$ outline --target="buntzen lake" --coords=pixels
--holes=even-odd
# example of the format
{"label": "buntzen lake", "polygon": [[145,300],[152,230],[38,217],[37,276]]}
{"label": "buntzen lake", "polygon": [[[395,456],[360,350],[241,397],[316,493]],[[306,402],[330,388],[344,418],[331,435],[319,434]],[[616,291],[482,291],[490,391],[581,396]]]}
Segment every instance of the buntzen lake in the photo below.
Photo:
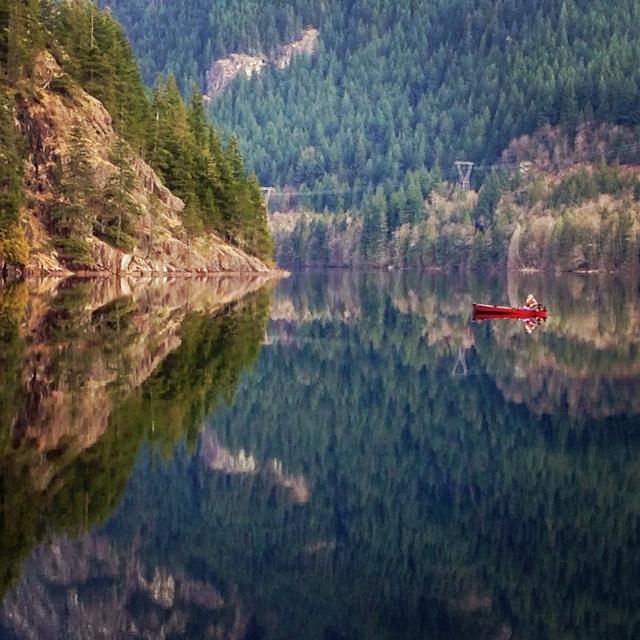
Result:
{"label": "buntzen lake", "polygon": [[[264,279],[45,281],[0,288],[0,637],[10,639],[178,638],[358,640],[362,639],[507,640],[640,638],[640,286],[636,280],[604,276],[495,276],[330,271],[298,274],[274,283]],[[549,307],[549,320],[533,328],[518,320],[472,322],[471,302],[521,305],[529,292]]]}

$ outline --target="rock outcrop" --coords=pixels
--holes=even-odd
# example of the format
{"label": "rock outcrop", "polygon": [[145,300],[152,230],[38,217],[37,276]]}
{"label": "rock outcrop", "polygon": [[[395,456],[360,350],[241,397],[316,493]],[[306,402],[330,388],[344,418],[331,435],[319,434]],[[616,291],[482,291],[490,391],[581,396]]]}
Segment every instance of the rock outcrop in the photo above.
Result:
{"label": "rock outcrop", "polygon": [[[71,81],[65,80],[61,91],[60,79],[67,78],[51,54],[43,50],[34,62],[34,93],[22,98],[17,115],[28,146],[26,180],[28,202],[25,223],[30,249],[30,260],[26,270],[29,275],[58,274],[70,273],[60,260],[47,228],[47,213],[54,200],[54,182],[56,169],[64,162],[68,152],[70,131],[75,126],[80,127],[91,155],[91,162],[96,190],[102,189],[116,170],[110,159],[110,151],[117,139],[110,114],[100,102]],[[185,204],[169,190],[151,167],[140,157],[134,156],[132,166],[135,176],[135,185],[131,194],[141,213],[135,231],[137,246],[129,253],[119,250],[92,236],[86,239],[91,251],[94,264],[92,271],[107,274],[139,274],[189,273],[196,274],[225,272],[250,273],[270,271],[260,260],[227,243],[213,233],[205,234],[195,239],[188,237],[180,216]]]}
{"label": "rock outcrop", "polygon": [[214,97],[223,91],[231,82],[236,76],[242,72],[249,78],[255,73],[259,73],[270,62],[266,57],[259,55],[253,55],[241,53],[235,53],[214,62],[207,73],[207,96],[210,98]]}
{"label": "rock outcrop", "polygon": [[319,31],[314,28],[306,28],[299,39],[280,47],[277,55],[273,61],[273,65],[278,69],[284,69],[289,66],[295,57],[304,54],[311,55],[316,49],[319,37]]}
{"label": "rock outcrop", "polygon": [[281,46],[275,55],[271,58],[261,54],[253,55],[245,53],[234,53],[224,58],[216,60],[211,66],[207,74],[207,98],[212,99],[223,91],[239,73],[244,73],[248,79],[268,66],[272,66],[280,70],[287,68],[297,56],[304,54],[312,54],[316,49],[319,37],[319,31],[311,27],[304,30],[299,39]]}

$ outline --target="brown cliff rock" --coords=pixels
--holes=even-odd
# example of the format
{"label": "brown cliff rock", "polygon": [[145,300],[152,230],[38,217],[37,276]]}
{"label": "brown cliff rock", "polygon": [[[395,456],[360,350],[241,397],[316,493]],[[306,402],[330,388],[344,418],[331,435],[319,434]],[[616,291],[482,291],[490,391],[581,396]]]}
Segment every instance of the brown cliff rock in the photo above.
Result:
{"label": "brown cliff rock", "polygon": [[233,53],[226,57],[213,62],[207,73],[207,96],[209,100],[220,94],[240,73],[244,73],[248,79],[255,74],[259,74],[266,66],[272,66],[279,70],[283,70],[291,64],[295,57],[304,54],[312,54],[316,49],[319,38],[319,32],[317,28],[309,27],[303,31],[299,39],[283,45],[278,50],[276,54],[271,58],[261,54]]}
{"label": "brown cliff rock", "polygon": [[[25,219],[26,234],[30,247],[30,258],[26,271],[28,275],[69,274],[68,270],[61,262],[49,235],[47,213],[54,201],[54,178],[56,170],[65,159],[68,150],[70,130],[76,125],[81,128],[90,152],[96,189],[102,189],[115,170],[109,159],[110,151],[117,139],[111,117],[102,104],[71,81],[63,92],[52,88],[52,81],[63,76],[63,72],[51,54],[43,50],[34,62],[34,91],[21,99],[17,115],[27,142],[26,182],[28,203]],[[134,156],[131,164],[137,181],[131,195],[141,211],[136,230],[137,247],[130,253],[119,250],[92,236],[87,239],[95,266],[92,271],[105,274],[149,274],[182,273],[198,274],[223,272],[250,273],[270,271],[260,260],[225,242],[213,233],[207,233],[193,240],[188,237],[180,216],[185,204],[162,184],[162,180],[142,158]]]}

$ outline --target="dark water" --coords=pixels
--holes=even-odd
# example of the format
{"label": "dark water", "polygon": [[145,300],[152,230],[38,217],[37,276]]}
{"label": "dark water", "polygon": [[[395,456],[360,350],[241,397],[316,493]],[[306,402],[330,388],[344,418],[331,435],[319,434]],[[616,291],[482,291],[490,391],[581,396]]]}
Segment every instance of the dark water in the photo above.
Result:
{"label": "dark water", "polygon": [[[317,638],[323,640],[366,638],[457,639],[640,638],[640,288],[637,281],[594,277],[466,279],[444,275],[331,273],[294,276],[272,287],[256,281],[125,284],[99,283],[20,285],[0,290],[0,452],[2,492],[0,531],[0,636],[10,638]],[[520,321],[470,323],[471,300],[518,304],[530,290],[550,306],[552,317],[529,335]]]}

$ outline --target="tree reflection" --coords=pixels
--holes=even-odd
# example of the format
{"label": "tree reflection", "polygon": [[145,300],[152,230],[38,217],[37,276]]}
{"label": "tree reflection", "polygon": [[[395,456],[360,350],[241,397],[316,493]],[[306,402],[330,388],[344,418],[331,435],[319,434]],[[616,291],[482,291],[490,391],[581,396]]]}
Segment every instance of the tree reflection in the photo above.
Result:
{"label": "tree reflection", "polygon": [[106,519],[112,513],[128,481],[140,446],[145,440],[166,456],[181,438],[193,444],[202,418],[220,398],[232,398],[241,370],[252,365],[260,348],[269,302],[269,291],[253,293],[240,302],[210,306],[210,310],[191,311],[185,303],[164,300],[160,294],[118,296],[104,303],[112,294],[96,291],[96,283],[70,281],[39,297],[37,290],[30,298],[25,284],[0,291],[0,333],[2,366],[0,370],[0,415],[2,419],[0,459],[2,487],[0,578],[3,589],[14,578],[20,561],[38,541],[59,530],[74,535]]}

